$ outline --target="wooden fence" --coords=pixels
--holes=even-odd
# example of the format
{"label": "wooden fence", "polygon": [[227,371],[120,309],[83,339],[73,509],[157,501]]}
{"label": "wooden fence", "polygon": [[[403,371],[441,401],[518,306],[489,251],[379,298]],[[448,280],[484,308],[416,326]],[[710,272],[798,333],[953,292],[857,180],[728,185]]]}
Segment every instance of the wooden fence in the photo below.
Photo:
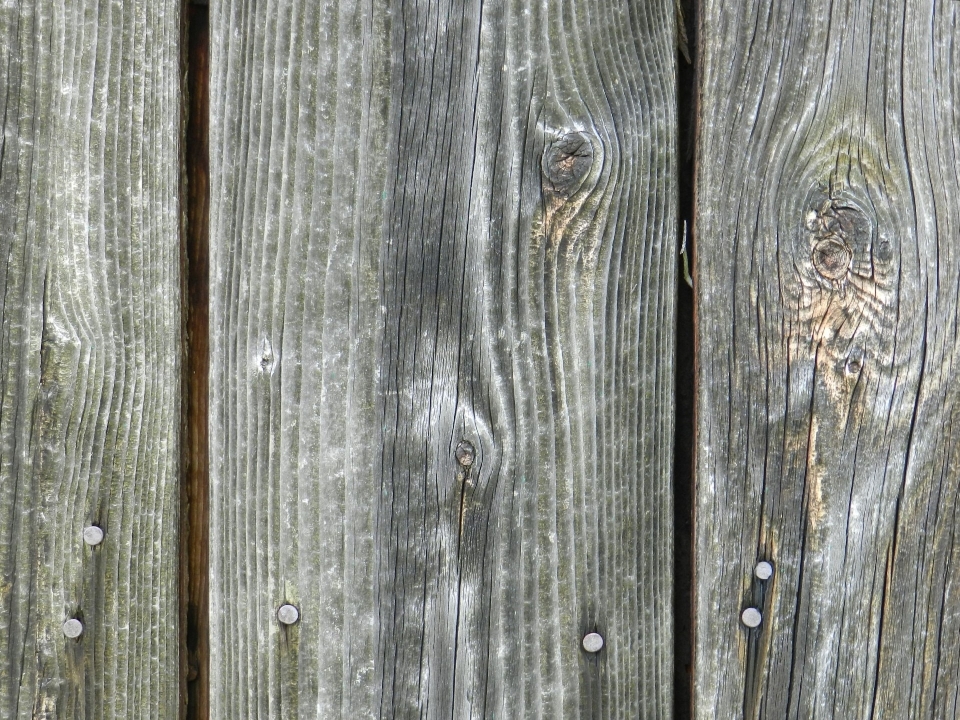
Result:
{"label": "wooden fence", "polygon": [[952,720],[960,716],[960,257],[960,6],[956,0],[683,0],[359,0],[184,3],[179,0],[30,0],[0,7],[0,719],[312,719],[708,718]]}

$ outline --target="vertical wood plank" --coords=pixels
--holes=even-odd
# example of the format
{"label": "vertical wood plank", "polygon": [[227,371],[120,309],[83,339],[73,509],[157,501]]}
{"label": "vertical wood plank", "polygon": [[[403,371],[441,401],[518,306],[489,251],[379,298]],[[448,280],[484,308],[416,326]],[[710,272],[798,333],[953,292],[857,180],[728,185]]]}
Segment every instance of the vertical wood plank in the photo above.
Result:
{"label": "vertical wood plank", "polygon": [[[544,2],[436,2],[423,6],[402,3],[395,12],[391,156],[384,264],[385,344],[380,376],[383,399],[383,489],[379,512],[381,717],[481,718],[669,717],[672,649],[671,497],[675,192],[675,41],[672,3]],[[580,640],[593,630],[605,637],[604,650],[586,654]]]}
{"label": "vertical wood plank", "polygon": [[[100,3],[77,0],[64,3],[5,3],[0,10],[0,113],[3,123],[0,169],[0,603],[0,716],[7,718],[176,718],[178,713],[177,548],[180,305],[178,188],[179,148],[179,2]],[[104,530],[102,544],[86,546],[81,533],[92,524]],[[61,624],[79,618],[84,632],[76,639],[66,639]]]}
{"label": "vertical wood plank", "polygon": [[[343,2],[321,7],[285,0],[254,6],[225,2],[213,7],[211,180],[212,717],[317,717],[669,717],[672,670],[671,483],[676,206],[674,9],[670,2],[430,3]],[[582,651],[582,636],[599,630],[607,644],[596,656]],[[300,622],[282,626],[275,613],[284,602],[300,608]]]}
{"label": "vertical wood plank", "polygon": [[[382,317],[379,269],[382,237],[389,73],[389,16],[380,0],[330,2],[276,0],[260,3],[222,2],[211,4],[211,372],[210,376],[211,520],[211,718],[366,718],[375,716],[379,689],[375,681],[375,520],[380,477],[376,379]],[[297,606],[301,620],[290,626],[279,623],[276,610],[285,603]]]}
{"label": "vertical wood plank", "polygon": [[[885,3],[868,0],[732,3],[706,0],[701,30],[703,62],[697,220],[699,341],[698,574],[697,718],[954,718],[960,701],[960,603],[960,546],[956,543],[960,506],[960,396],[956,384],[960,282],[960,181],[958,177],[960,4],[931,0]],[[747,606],[761,610],[761,626],[749,631],[738,619]],[[753,575],[758,560],[773,564],[774,576],[764,582]]]}

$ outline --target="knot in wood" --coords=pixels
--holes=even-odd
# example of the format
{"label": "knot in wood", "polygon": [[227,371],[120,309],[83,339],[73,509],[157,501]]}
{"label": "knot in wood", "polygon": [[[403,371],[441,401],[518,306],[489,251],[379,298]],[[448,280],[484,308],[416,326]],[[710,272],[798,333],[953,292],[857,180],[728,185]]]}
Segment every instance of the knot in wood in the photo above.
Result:
{"label": "knot in wood", "polygon": [[858,375],[863,368],[865,352],[859,348],[854,348],[848,356],[844,364],[844,368],[849,375]]}
{"label": "knot in wood", "polygon": [[471,467],[475,458],[475,450],[473,445],[467,441],[461,441],[457,447],[455,453],[457,460],[462,467]]}
{"label": "knot in wood", "polygon": [[812,261],[815,268],[820,275],[831,281],[836,281],[845,277],[851,266],[853,255],[852,248],[838,235],[830,234],[817,240],[814,246],[812,254]]}
{"label": "knot in wood", "polygon": [[259,362],[260,370],[264,373],[272,374],[275,367],[276,357],[269,339],[263,337],[261,344]]}
{"label": "knot in wood", "polygon": [[565,134],[549,143],[544,151],[542,161],[542,171],[551,188],[556,192],[562,194],[571,194],[577,190],[587,175],[593,163],[594,149],[590,137],[585,133],[577,131]]}

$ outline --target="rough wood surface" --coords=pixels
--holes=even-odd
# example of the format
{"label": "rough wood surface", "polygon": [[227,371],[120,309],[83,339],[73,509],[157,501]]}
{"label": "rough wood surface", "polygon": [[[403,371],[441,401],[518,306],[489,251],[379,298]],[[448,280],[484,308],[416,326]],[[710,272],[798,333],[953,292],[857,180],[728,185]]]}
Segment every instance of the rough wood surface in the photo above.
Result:
{"label": "rough wood surface", "polygon": [[[379,691],[375,675],[375,519],[380,482],[376,373],[382,315],[379,286],[389,69],[387,17],[381,5],[279,1],[258,3],[218,2],[211,5],[210,491],[211,521],[210,610],[210,715],[214,718],[370,718]],[[279,624],[276,611],[284,602],[298,606],[301,620],[291,627]]]}
{"label": "rough wood surface", "polygon": [[[77,0],[64,3],[4,3],[0,10],[0,115],[4,120],[0,154],[0,663],[0,718],[176,718],[178,709],[177,553],[180,301],[178,262],[179,2],[101,3]],[[81,532],[91,523],[105,530],[105,540],[95,548],[83,544]],[[85,632],[76,640],[67,640],[60,627],[69,618],[81,619]]]}
{"label": "rough wood surface", "polygon": [[[890,3],[861,0],[735,3],[706,0],[701,28],[703,65],[697,218],[699,363],[697,718],[799,718],[957,718],[960,706],[960,387],[957,383],[960,280],[960,73],[960,3],[924,0]],[[738,618],[749,605],[762,610],[762,625],[747,631]],[[764,583],[752,575],[759,560],[773,563],[775,575]]]}
{"label": "rough wood surface", "polygon": [[[671,478],[675,262],[675,40],[673,3],[555,2],[310,3],[277,0],[257,5],[229,1],[212,5],[211,266],[212,717],[669,718],[672,673]],[[590,656],[580,648],[583,634],[594,629],[606,637],[605,650]],[[300,607],[300,623],[282,627],[275,612],[285,601]]]}

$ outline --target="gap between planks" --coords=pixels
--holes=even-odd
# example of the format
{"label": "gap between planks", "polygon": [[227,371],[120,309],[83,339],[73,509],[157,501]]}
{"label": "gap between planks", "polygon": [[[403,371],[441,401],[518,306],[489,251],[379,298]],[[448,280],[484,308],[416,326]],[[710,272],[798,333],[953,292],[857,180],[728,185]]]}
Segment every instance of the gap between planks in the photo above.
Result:
{"label": "gap between planks", "polygon": [[181,25],[182,91],[181,170],[181,280],[183,313],[182,342],[183,350],[182,407],[180,597],[180,720],[207,720],[209,716],[209,609],[208,604],[209,548],[209,470],[208,435],[209,339],[209,10],[207,2],[192,0],[184,3]]}

